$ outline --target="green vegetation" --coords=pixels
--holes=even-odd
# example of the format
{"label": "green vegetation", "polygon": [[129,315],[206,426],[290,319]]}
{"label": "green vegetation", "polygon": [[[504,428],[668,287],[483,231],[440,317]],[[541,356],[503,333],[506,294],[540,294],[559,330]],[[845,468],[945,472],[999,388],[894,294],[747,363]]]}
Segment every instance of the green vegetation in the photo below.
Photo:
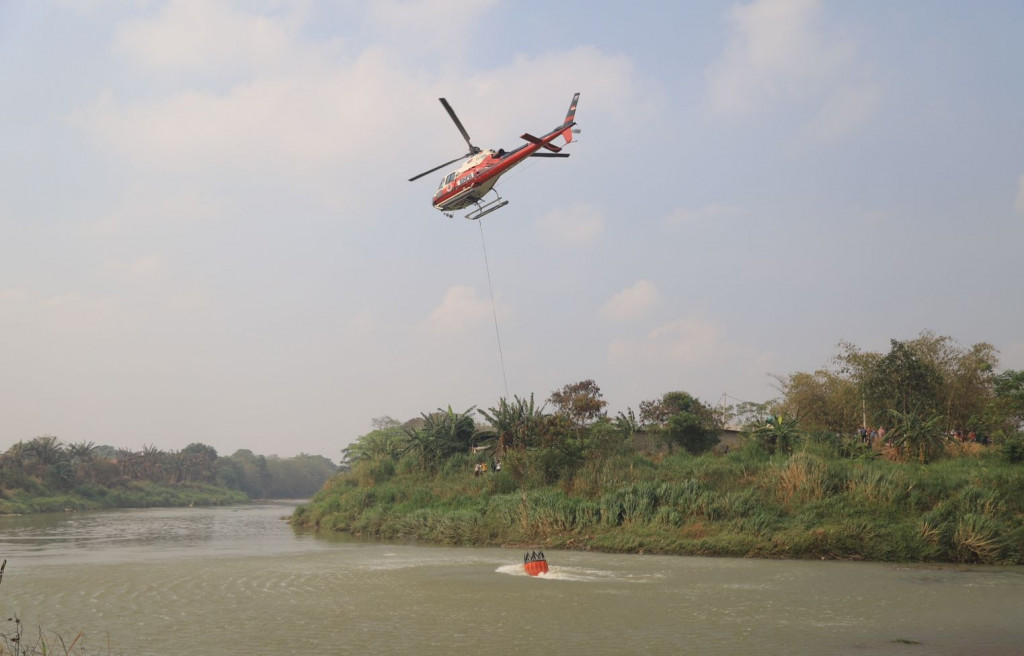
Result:
{"label": "green vegetation", "polygon": [[[864,353],[847,344],[831,369],[781,378],[783,397],[766,403],[714,410],[683,391],[641,403],[639,421],[631,409],[609,420],[599,387],[591,380],[567,385],[550,396],[553,413],[517,397],[485,410],[456,413],[450,407],[403,424],[384,417],[344,451],[348,467],[292,515],[293,524],[386,539],[481,545],[522,545],[644,553],[1024,564],[1024,449],[1020,431],[1024,428],[1024,377],[1014,372],[995,373],[994,349],[983,344],[964,350],[947,338],[924,334],[914,341],[894,342],[889,354]],[[743,447],[713,450],[723,423],[745,421]],[[475,464],[490,464],[490,471],[474,476]]]}
{"label": "green vegetation", "polygon": [[510,452],[501,473],[473,477],[470,456],[454,457],[440,470],[427,473],[405,458],[392,475],[363,465],[335,478],[307,505],[296,510],[294,523],[386,539],[481,545],[520,545],[653,553],[806,558],[854,558],[887,561],[931,561],[1023,564],[1024,556],[1024,469],[1003,461],[995,450],[975,457],[948,458],[932,465],[838,458],[818,443],[794,454],[770,456],[754,443],[724,456],[678,453],[657,460],[638,455],[590,460],[572,474],[551,483],[542,481],[545,452]]}
{"label": "green vegetation", "polygon": [[338,468],[324,457],[303,454],[289,459],[259,456],[243,449],[228,457],[220,457],[212,446],[194,442],[180,451],[165,452],[149,445],[138,452],[85,442],[64,445],[55,436],[41,436],[27,442],[19,442],[0,455],[0,514],[136,507],[160,507],[241,503],[251,498],[298,498],[311,496]]}

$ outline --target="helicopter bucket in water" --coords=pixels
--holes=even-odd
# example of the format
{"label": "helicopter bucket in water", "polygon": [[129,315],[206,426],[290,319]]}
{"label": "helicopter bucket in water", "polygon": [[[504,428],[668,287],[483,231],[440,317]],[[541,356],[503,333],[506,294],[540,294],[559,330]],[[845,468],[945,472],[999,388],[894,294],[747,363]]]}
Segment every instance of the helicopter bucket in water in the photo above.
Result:
{"label": "helicopter bucket in water", "polygon": [[543,552],[531,552],[524,555],[524,569],[528,575],[535,576],[548,573],[549,569],[546,559]]}

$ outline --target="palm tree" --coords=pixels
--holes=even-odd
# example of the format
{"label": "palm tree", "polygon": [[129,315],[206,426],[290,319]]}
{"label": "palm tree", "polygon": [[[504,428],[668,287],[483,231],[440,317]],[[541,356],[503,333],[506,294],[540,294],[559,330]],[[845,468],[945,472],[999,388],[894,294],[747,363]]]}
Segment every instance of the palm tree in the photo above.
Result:
{"label": "palm tree", "polygon": [[26,446],[23,440],[11,446],[4,454],[0,455],[0,486],[16,488],[24,486],[24,481],[26,474]]}
{"label": "palm tree", "polygon": [[97,447],[94,442],[88,441],[77,442],[66,446],[65,450],[70,459],[71,464],[74,469],[75,477],[83,482],[95,482],[92,469],[92,465],[94,461]]}
{"label": "palm tree", "polygon": [[475,444],[480,434],[476,427],[471,415],[475,408],[474,406],[462,413],[455,413],[449,405],[447,410],[439,409],[430,415],[422,414],[423,426],[406,431],[410,441],[402,453],[417,453],[421,461],[428,466],[433,466],[458,453],[468,453]]}
{"label": "palm tree", "polygon": [[803,431],[798,428],[799,418],[794,418],[787,420],[780,414],[768,418],[764,423],[752,431],[755,440],[764,447],[769,454],[773,454],[777,451],[791,453],[796,445],[803,437]]}
{"label": "palm tree", "polygon": [[143,450],[138,454],[139,460],[139,469],[141,477],[147,480],[156,482],[163,470],[163,452],[153,445],[143,446]]}
{"label": "palm tree", "polygon": [[138,479],[138,470],[139,454],[129,449],[119,448],[116,452],[115,458],[121,477],[127,481],[132,481]]}
{"label": "palm tree", "polygon": [[78,464],[91,462],[94,458],[97,446],[94,442],[88,441],[81,441],[83,442],[73,443],[66,446],[66,450],[71,459],[74,464]]}
{"label": "palm tree", "polygon": [[901,454],[905,448],[923,464],[941,454],[949,437],[941,427],[944,417],[938,414],[926,420],[914,411],[903,412],[893,409],[887,411],[893,423],[893,427],[887,436]]}
{"label": "palm tree", "polygon": [[613,423],[614,427],[618,431],[624,442],[632,445],[634,437],[641,427],[632,408],[627,408],[626,414],[620,411]]}
{"label": "palm tree", "polygon": [[351,464],[360,460],[378,460],[387,459],[398,460],[406,444],[407,438],[405,433],[398,427],[390,427],[382,429],[375,430],[361,437],[343,451]]}
{"label": "palm tree", "polygon": [[173,450],[162,455],[162,469],[166,474],[169,483],[174,484],[180,483],[184,480],[187,467],[186,458],[185,454],[178,450]]}
{"label": "palm tree", "polygon": [[56,436],[39,436],[28,443],[25,447],[27,469],[36,475],[44,475],[50,467],[67,460],[67,455]]}
{"label": "palm tree", "polygon": [[498,407],[478,411],[489,423],[498,437],[498,449],[503,456],[509,448],[523,448],[534,443],[540,434],[542,423],[545,417],[543,407],[537,408],[534,401],[534,396],[532,392],[528,401],[517,396],[512,397],[514,402],[510,403],[504,398],[500,399]]}

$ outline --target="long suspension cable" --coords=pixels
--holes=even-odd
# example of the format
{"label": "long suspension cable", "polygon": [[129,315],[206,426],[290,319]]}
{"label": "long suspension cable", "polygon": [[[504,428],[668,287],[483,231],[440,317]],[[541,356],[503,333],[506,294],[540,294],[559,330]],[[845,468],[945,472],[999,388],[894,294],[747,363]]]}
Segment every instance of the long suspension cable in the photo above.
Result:
{"label": "long suspension cable", "polygon": [[498,324],[495,300],[491,278],[483,230],[483,222],[478,218],[477,222],[479,226],[487,276],[488,285],[492,303],[492,310],[501,366],[505,392],[505,399],[509,398],[508,384]]}

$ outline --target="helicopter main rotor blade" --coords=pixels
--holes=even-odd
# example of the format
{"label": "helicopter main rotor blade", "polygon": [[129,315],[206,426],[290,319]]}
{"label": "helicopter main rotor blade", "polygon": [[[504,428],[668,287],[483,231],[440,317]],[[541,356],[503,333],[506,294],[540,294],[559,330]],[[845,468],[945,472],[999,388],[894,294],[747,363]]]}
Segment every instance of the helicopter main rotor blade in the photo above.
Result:
{"label": "helicopter main rotor blade", "polygon": [[434,172],[442,168],[466,158],[472,155],[473,153],[461,156],[430,169],[411,178],[408,181],[412,182],[424,176]]}
{"label": "helicopter main rotor blade", "polygon": [[438,98],[457,127],[469,146],[470,154],[474,154],[480,151],[480,149],[472,144],[469,136],[466,130],[450,105],[445,98]]}

